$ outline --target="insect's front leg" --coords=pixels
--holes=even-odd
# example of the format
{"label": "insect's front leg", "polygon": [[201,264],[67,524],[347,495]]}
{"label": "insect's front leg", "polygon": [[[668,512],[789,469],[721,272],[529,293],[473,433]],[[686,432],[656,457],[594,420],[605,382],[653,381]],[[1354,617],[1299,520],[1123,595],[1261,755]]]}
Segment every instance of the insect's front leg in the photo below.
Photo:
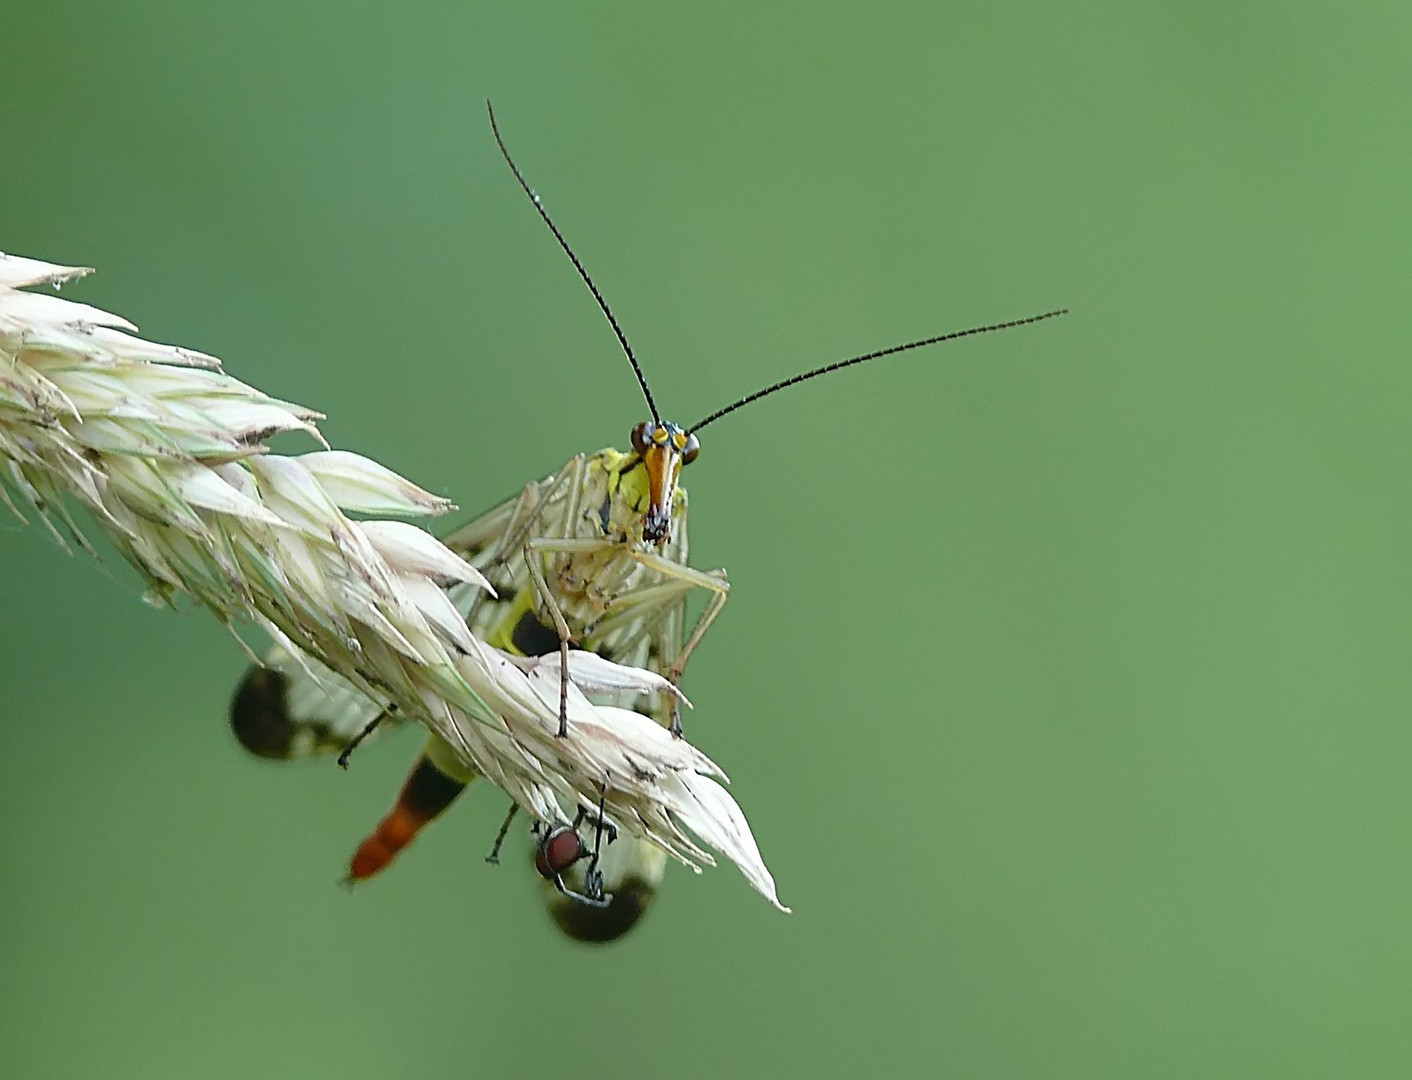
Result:
{"label": "insect's front leg", "polygon": [[567,622],[546,581],[535,541],[525,543],[523,552],[529,574],[540,599],[550,614],[560,639],[560,685],[559,722],[557,737],[562,738],[567,736],[567,709],[569,674],[569,647],[571,636]]}

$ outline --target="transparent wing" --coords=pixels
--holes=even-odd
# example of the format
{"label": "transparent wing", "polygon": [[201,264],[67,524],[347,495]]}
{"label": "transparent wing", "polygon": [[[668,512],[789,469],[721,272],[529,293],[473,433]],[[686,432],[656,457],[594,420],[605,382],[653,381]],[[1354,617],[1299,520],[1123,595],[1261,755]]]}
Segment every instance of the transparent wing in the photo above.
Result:
{"label": "transparent wing", "polygon": [[340,676],[312,660],[294,656],[278,645],[268,653],[262,664],[250,666],[232,698],[229,717],[231,729],[245,750],[259,757],[280,761],[297,760],[322,754],[342,752],[379,715],[385,716],[377,730],[401,723],[395,713],[385,712],[385,702],[378,702]]}
{"label": "transparent wing", "polygon": [[[484,573],[498,592],[498,601],[475,589],[458,589],[451,594],[475,632],[495,646],[525,655],[540,655],[559,650],[559,636],[530,576],[525,548],[544,558],[545,579],[579,647],[619,663],[672,675],[682,653],[687,596],[703,583],[687,565],[689,549],[685,491],[674,508],[674,533],[666,545],[647,560],[607,532],[614,511],[609,497],[611,465],[619,456],[607,450],[597,455],[576,458],[557,474],[527,488],[520,498],[447,537],[448,546]],[[611,900],[606,906],[589,906],[566,896],[546,880],[543,899],[549,914],[565,934],[581,941],[613,941],[635,926],[654,900],[666,868],[667,854],[651,844],[623,835],[603,849],[598,867]],[[594,702],[637,710],[667,727],[673,722],[672,704],[664,695],[592,694]],[[558,591],[568,582],[597,591],[603,602],[600,610]],[[564,875],[570,890],[584,892],[586,862],[579,862]],[[585,844],[597,843],[592,824],[586,821],[580,830]]]}
{"label": "transparent wing", "polygon": [[[476,636],[504,650],[530,656],[559,650],[559,636],[528,571],[527,547],[556,571],[545,578],[576,639],[574,644],[622,664],[646,668],[676,680],[683,665],[687,595],[702,587],[713,595],[685,647],[692,649],[726,598],[725,574],[690,569],[686,493],[679,489],[672,538],[659,551],[643,552],[609,534],[608,525],[617,510],[610,496],[614,451],[578,455],[558,472],[536,482],[452,533],[443,542],[483,573],[497,591],[494,596],[476,587],[456,586],[448,594]],[[319,666],[278,648],[245,675],[232,703],[231,725],[247,750],[267,758],[289,760],[343,750],[376,719],[380,731],[401,720],[349,682]],[[545,906],[564,932],[581,940],[610,941],[634,926],[654,898],[668,859],[662,850],[624,835],[604,850],[600,868],[614,901],[602,909],[574,902],[548,886]],[[350,865],[350,878],[360,880],[382,870],[426,822],[446,808],[467,780],[446,778],[434,767],[435,747],[426,747],[391,812],[362,845]],[[666,694],[594,694],[595,702],[636,710],[667,726],[673,721],[672,702]],[[558,572],[566,569],[581,589],[595,589],[599,603],[587,605]],[[582,863],[566,874],[571,886],[581,886]],[[416,785],[429,779],[436,790],[434,800]],[[404,820],[410,807],[418,809],[418,821]],[[398,835],[394,845],[382,834]]]}
{"label": "transparent wing", "polygon": [[[233,733],[246,751],[265,759],[286,761],[342,752],[381,716],[374,733],[393,728],[405,722],[394,712],[386,712],[386,702],[377,700],[317,662],[276,645],[259,664],[247,669],[231,700],[229,720]],[[525,492],[498,505],[457,531],[456,536],[465,538],[461,551],[482,550],[486,553],[472,560],[482,571],[492,561],[495,547],[530,492],[556,480],[556,476],[529,486]],[[505,604],[492,602],[476,611],[477,598],[490,599],[481,589],[457,589],[461,610],[468,615],[472,632],[483,638]],[[519,588],[511,581],[509,591],[500,589],[501,598],[512,598]]]}

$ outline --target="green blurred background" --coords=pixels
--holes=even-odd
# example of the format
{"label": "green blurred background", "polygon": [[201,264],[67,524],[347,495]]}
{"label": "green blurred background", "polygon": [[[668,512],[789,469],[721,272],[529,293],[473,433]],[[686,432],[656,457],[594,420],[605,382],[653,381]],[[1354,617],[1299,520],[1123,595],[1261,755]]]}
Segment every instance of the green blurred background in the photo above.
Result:
{"label": "green blurred background", "polygon": [[6,14],[0,249],[100,270],[65,294],[129,316],[150,336],[215,352],[241,380],[330,413],[326,434],[458,500],[464,520],[580,451],[623,442],[645,410],[611,334],[496,154],[483,114],[487,94],[521,163],[616,308],[668,414],[685,423],[775,377],[908,338],[1070,305],[1068,319],[877,363],[757,405],[710,429],[690,483],[695,561],[729,568],[735,596],[688,675],[690,734],[728,769],[793,916],[773,913],[734,872],[674,873],[641,930],[609,950],[568,945],[541,914],[530,870],[482,863],[503,802],[477,790],[386,876],[349,896],[334,885],[347,854],[392,798],[418,740],[370,748],[347,775],[325,762],[282,768],[246,760],[225,730],[225,703],[247,660],[210,618],[146,610],[126,566],[66,557],[37,529],[1,522],[0,1075],[22,1077],[836,1076],[935,1073],[960,1077],[1391,1077],[1412,1073],[1412,971],[1407,398],[1409,8],[1404,4],[846,4],[146,4],[17,5]]}

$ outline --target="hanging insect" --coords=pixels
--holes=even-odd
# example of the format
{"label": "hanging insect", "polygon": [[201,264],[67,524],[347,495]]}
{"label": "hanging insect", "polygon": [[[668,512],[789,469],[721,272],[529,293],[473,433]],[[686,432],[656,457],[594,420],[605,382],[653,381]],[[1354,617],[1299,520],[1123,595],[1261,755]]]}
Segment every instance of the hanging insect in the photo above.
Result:
{"label": "hanging insect", "polygon": [[[572,457],[561,470],[536,482],[447,537],[445,544],[487,576],[497,592],[461,587],[451,592],[472,633],[500,648],[527,657],[559,652],[564,673],[569,649],[586,649],[621,664],[646,668],[678,684],[690,659],[727,602],[729,586],[724,569],[699,570],[688,565],[688,499],[679,474],[700,455],[700,432],[719,419],[768,395],[835,371],[942,342],[1028,325],[1065,314],[1066,309],[936,335],[826,364],[766,386],[684,427],[663,418],[627,337],[596,285],[515,164],[487,104],[493,136],[514,177],[592,294],[637,378],[650,418],[632,429],[626,452],[611,448]],[[399,719],[336,677],[309,679],[304,665],[278,651],[248,673],[232,702],[231,725],[245,748],[261,756],[284,760],[337,751],[345,764],[351,748],[375,729]],[[626,835],[604,845],[601,815],[591,850],[577,830],[543,830],[535,850],[551,913],[565,933],[584,941],[612,941],[636,924],[655,896],[667,862],[663,851]],[[359,848],[350,863],[349,879],[360,882],[383,870],[474,778],[434,736],[421,754],[392,809]],[[636,709],[679,734],[677,700],[669,695],[608,695],[606,703]],[[707,594],[704,612],[686,633],[686,598],[697,589]],[[566,675],[561,687],[560,734],[565,734]]]}

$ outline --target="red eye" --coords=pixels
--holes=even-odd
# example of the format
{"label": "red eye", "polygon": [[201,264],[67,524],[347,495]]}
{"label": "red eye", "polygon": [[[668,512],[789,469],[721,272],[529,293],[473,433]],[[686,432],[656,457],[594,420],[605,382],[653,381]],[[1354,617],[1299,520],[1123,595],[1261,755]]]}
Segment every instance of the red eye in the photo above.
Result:
{"label": "red eye", "polygon": [[645,451],[651,444],[651,423],[643,422],[634,427],[631,433],[630,440],[632,447],[639,451]]}
{"label": "red eye", "polygon": [[695,460],[698,455],[700,447],[699,442],[695,434],[688,434],[685,445],[682,451],[682,465],[689,464]]}
{"label": "red eye", "polygon": [[568,826],[560,826],[547,833],[541,840],[536,851],[535,862],[538,872],[544,877],[551,878],[564,872],[580,858],[587,854],[576,831]]}

